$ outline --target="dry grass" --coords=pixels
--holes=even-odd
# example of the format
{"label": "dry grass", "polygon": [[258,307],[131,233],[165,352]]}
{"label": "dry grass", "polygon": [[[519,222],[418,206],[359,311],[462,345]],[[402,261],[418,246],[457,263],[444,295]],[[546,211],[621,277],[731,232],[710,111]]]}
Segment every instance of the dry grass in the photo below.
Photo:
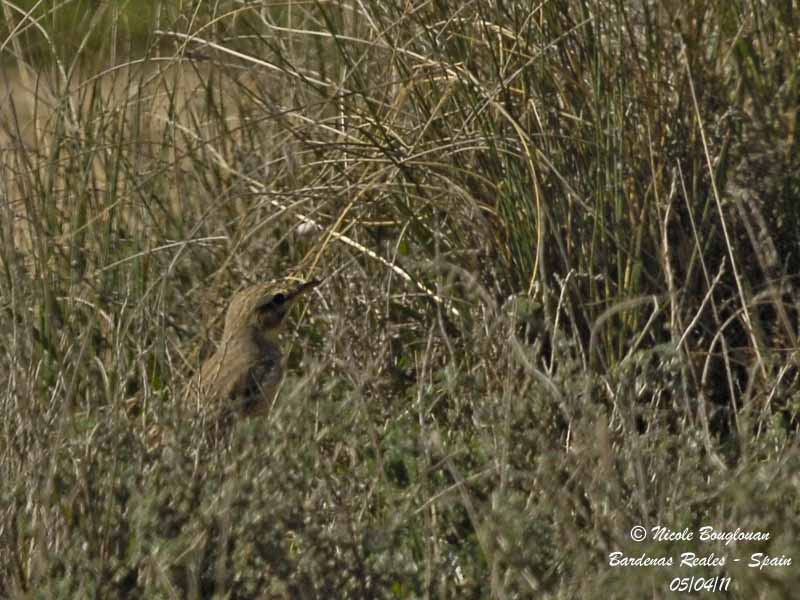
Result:
{"label": "dry grass", "polygon": [[[798,30],[792,13],[758,4],[720,6],[550,2],[534,8],[523,2],[314,4],[180,3],[104,4],[93,14],[69,3],[27,17],[1,0],[4,33],[0,121],[0,378],[8,383],[0,391],[0,595],[12,597],[280,597],[517,598],[669,597],[672,578],[731,576],[730,598],[791,598],[799,579],[794,567],[747,568],[751,553],[797,558],[799,273]],[[172,400],[219,340],[226,301],[236,290],[295,269],[329,279],[287,328],[288,376],[268,415],[238,426],[225,448],[205,445],[202,419]],[[770,532],[768,541],[725,543],[630,541],[632,526]],[[676,557],[688,551],[727,557],[725,567],[609,568],[609,553]]]}

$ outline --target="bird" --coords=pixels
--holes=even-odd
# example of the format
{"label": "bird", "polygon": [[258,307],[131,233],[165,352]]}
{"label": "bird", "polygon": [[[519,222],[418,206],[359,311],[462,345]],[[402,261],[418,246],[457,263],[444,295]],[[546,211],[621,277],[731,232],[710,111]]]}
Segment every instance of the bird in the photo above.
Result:
{"label": "bird", "polygon": [[319,280],[301,281],[290,277],[268,283],[261,283],[249,286],[233,296],[228,307],[221,341],[216,351],[201,367],[188,384],[183,396],[190,402],[194,402],[201,413],[226,421],[237,416],[248,417],[264,414],[273,400],[283,376],[283,357],[278,336],[280,329],[293,305],[304,295],[320,284]]}

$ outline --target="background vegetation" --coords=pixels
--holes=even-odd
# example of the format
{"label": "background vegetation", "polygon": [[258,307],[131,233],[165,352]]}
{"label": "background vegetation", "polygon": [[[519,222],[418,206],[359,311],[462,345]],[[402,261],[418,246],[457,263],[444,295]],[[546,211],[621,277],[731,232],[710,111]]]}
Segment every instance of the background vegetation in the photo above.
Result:
{"label": "background vegetation", "polygon": [[[800,560],[798,475],[800,204],[798,8],[794,2],[517,1],[211,2],[0,2],[0,349],[0,478],[0,595],[12,597],[664,598],[673,577],[729,575],[731,598],[795,598],[800,575],[795,565],[758,570],[746,566],[752,552]],[[239,425],[224,449],[204,446],[198,419],[177,400],[183,383],[215,346],[227,297],[244,285],[291,271],[328,278],[286,331],[290,373],[268,417]],[[632,526],[770,532],[768,541],[724,543],[630,541]],[[609,568],[608,554],[639,556],[717,555],[729,559],[725,567]]]}

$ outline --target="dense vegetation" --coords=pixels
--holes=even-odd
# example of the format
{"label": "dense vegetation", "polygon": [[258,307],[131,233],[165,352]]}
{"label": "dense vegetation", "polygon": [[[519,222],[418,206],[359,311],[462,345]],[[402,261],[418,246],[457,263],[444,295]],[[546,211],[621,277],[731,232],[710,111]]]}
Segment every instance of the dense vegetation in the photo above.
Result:
{"label": "dense vegetation", "polygon": [[[752,553],[800,560],[798,413],[800,406],[800,153],[800,14],[794,2],[509,1],[439,2],[0,2],[0,348],[0,595],[5,597],[664,598],[674,577],[731,577],[728,598],[792,598],[800,581],[797,566],[747,567]],[[201,419],[179,400],[180,389],[218,340],[227,297],[245,285],[290,272],[328,278],[291,321],[285,336],[289,374],[268,416],[239,424],[225,445],[205,443]],[[630,540],[633,526],[770,533],[768,541]],[[609,567],[612,551],[632,557],[722,556],[725,566]]]}

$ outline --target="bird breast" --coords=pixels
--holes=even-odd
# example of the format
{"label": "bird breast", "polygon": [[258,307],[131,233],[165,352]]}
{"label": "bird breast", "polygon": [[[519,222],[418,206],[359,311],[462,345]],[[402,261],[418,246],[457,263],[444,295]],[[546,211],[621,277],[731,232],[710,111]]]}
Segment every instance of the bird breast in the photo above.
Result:
{"label": "bird breast", "polygon": [[282,354],[276,342],[264,335],[254,326],[239,331],[234,335],[227,336],[217,351],[201,370],[201,394],[221,404],[220,408],[226,412],[231,411],[252,414],[262,412],[273,398],[283,374]]}

